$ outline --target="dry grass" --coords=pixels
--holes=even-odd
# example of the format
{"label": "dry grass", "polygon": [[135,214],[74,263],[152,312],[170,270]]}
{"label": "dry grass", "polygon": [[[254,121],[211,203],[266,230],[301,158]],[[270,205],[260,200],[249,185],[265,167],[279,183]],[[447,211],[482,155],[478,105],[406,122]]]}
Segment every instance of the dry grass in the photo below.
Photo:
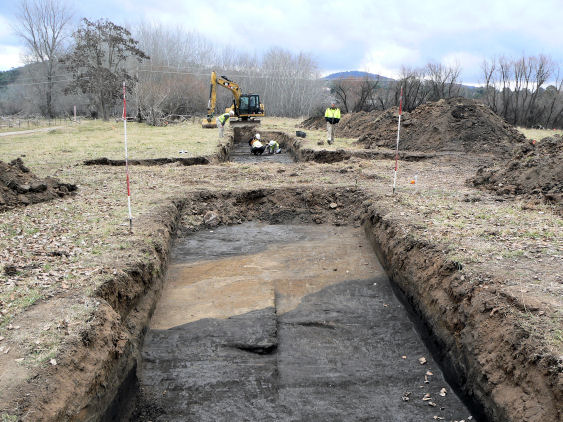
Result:
{"label": "dry grass", "polygon": [[542,129],[531,129],[527,128],[517,127],[516,129],[525,135],[529,139],[541,140],[543,138],[552,136],[556,134],[563,135],[563,130],[559,129],[558,130],[552,129],[554,130]]}
{"label": "dry grass", "polygon": [[22,119],[4,118],[0,118],[0,133],[13,132],[46,128],[58,126],[62,126],[70,124],[70,120],[60,118],[51,120],[47,119]]}
{"label": "dry grass", "polygon": [[[18,349],[25,360],[19,364],[36,365],[53,356],[66,335],[55,329],[38,333],[20,322],[23,312],[32,305],[45,302],[62,294],[89,295],[102,281],[104,274],[114,270],[106,267],[109,261],[130,251],[132,243],[149,241],[141,228],[132,236],[127,233],[127,216],[124,168],[80,166],[82,160],[102,157],[124,159],[123,123],[92,121],[84,121],[55,131],[0,137],[0,156],[7,161],[22,156],[26,166],[39,176],[55,176],[62,180],[79,186],[78,194],[74,197],[7,211],[1,214],[0,234],[0,337],[6,337],[0,344],[0,352]],[[198,121],[156,128],[130,122],[127,126],[130,158],[150,158],[204,155],[216,153],[218,130],[202,129]],[[139,218],[182,186],[174,180],[187,169],[172,165],[158,168],[135,166],[130,167],[134,219]],[[88,301],[80,301],[56,316],[77,331],[84,322],[84,316],[92,304]],[[3,268],[12,264],[18,269],[15,276],[6,275]],[[178,154],[179,150],[187,150],[188,154]]]}
{"label": "dry grass", "polygon": [[[79,124],[69,124],[62,128],[51,131],[0,137],[0,155],[5,162],[23,156],[25,163],[41,174],[71,164],[77,164],[84,160],[103,157],[118,159],[124,159],[124,130],[123,123],[84,120]],[[172,125],[165,127],[154,127],[128,122],[127,127],[129,158],[133,159],[211,155],[216,151],[218,135],[217,130],[203,129],[198,121]],[[179,154],[180,149],[189,153]]]}

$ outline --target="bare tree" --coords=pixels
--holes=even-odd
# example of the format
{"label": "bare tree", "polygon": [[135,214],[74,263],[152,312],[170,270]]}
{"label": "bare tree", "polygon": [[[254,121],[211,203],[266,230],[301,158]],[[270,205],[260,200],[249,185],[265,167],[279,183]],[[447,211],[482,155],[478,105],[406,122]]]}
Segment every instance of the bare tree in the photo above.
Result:
{"label": "bare tree", "polygon": [[401,74],[401,78],[395,86],[395,96],[394,105],[398,105],[401,86],[403,89],[403,109],[408,112],[412,111],[421,104],[426,102],[430,94],[429,85],[425,81],[426,73],[425,69],[417,69],[405,67],[402,67]]}
{"label": "bare tree", "polygon": [[134,30],[139,43],[139,48],[151,56],[141,64],[132,67],[131,71],[138,75],[134,98],[137,105],[139,120],[147,120],[148,124],[158,125],[169,118],[204,111],[207,103],[208,87],[209,82],[208,67],[217,54],[212,44],[196,32],[186,32],[181,27],[170,28],[161,24],[142,23]]}
{"label": "bare tree", "polygon": [[481,67],[483,74],[484,81],[485,85],[484,98],[485,103],[495,112],[497,111],[497,94],[496,79],[495,79],[497,71],[496,63],[496,59],[492,58],[490,62],[486,59],[482,62]]}
{"label": "bare tree", "polygon": [[524,56],[514,59],[503,57],[489,61],[485,60],[482,65],[483,79],[485,83],[484,101],[496,112],[506,120],[515,125],[531,126],[542,123],[548,124],[552,119],[559,101],[558,76],[556,76],[556,83],[547,91],[544,87],[554,73],[555,66],[552,59],[543,55],[537,56]]}
{"label": "bare tree", "polygon": [[340,78],[333,81],[330,86],[331,92],[338,100],[342,106],[345,113],[349,112],[370,111],[376,109],[378,105],[377,93],[380,81],[379,78],[374,78],[367,76],[359,78],[355,77]]}
{"label": "bare tree", "polygon": [[58,70],[58,60],[62,53],[64,41],[67,35],[66,31],[73,15],[71,8],[61,0],[21,0],[17,16],[17,23],[14,28],[17,35],[24,40],[28,53],[28,63],[40,62],[40,74],[45,80],[40,86],[44,87],[44,100],[45,114],[50,117],[54,117],[53,100],[54,87]]}
{"label": "bare tree", "polygon": [[447,66],[442,64],[428,63],[426,67],[426,72],[430,86],[429,101],[436,101],[445,98],[449,98],[459,96],[461,85],[459,79],[461,71],[459,64],[452,66]]}

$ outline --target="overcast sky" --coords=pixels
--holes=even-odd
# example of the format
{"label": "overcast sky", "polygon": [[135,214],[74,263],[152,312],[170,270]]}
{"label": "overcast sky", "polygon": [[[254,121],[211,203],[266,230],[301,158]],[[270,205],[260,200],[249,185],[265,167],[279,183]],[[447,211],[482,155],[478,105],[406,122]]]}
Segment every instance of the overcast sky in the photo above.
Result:
{"label": "overcast sky", "polygon": [[[480,65],[483,59],[501,55],[512,57],[543,54],[549,55],[559,64],[563,64],[563,0],[414,0],[394,1],[388,0],[264,1],[126,0],[111,0],[81,1],[67,0],[76,10],[76,18],[87,17],[92,20],[106,18],[116,23],[133,25],[139,21],[160,22],[197,31],[218,45],[235,45],[237,49],[259,53],[271,47],[278,46],[296,53],[303,52],[312,54],[323,74],[349,70],[363,70],[395,78],[403,65],[412,67],[423,66],[430,61],[448,64],[459,63],[462,69],[462,82],[477,84],[480,80]],[[0,71],[21,65],[21,43],[13,34],[9,24],[14,21],[18,0],[0,0]]]}

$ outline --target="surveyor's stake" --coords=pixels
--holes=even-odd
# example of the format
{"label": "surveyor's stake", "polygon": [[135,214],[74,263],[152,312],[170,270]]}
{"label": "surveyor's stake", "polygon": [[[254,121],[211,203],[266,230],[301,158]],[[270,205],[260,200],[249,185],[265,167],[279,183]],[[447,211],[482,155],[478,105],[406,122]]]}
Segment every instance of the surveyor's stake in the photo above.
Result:
{"label": "surveyor's stake", "polygon": [[396,183],[398,167],[398,160],[399,156],[398,153],[399,147],[400,131],[400,127],[402,111],[402,106],[403,88],[401,87],[400,95],[399,108],[398,128],[397,135],[396,147],[395,162],[394,173],[393,190],[393,194],[395,194],[396,190]]}

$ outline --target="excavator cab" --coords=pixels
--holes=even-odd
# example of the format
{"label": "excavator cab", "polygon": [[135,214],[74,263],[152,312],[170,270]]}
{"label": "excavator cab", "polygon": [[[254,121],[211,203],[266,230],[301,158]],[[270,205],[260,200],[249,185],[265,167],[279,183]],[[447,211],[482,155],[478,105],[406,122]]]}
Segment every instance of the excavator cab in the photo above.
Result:
{"label": "excavator cab", "polygon": [[263,111],[260,106],[260,100],[258,94],[242,94],[240,98],[240,104],[237,115],[241,118],[246,119],[249,117],[259,115],[263,115]]}

